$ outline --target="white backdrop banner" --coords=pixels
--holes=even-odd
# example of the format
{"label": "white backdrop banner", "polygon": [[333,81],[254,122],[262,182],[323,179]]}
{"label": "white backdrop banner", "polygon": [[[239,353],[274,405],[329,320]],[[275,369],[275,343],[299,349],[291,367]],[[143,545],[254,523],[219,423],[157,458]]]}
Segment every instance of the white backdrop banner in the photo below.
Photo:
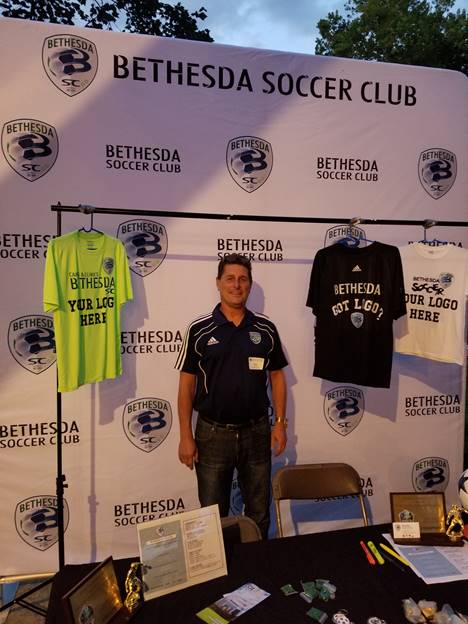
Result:
{"label": "white backdrop banner", "polygon": [[[143,210],[302,217],[467,220],[467,79],[456,72],[258,50],[2,19],[0,128],[3,153],[0,158],[2,293],[0,358],[2,403],[0,445],[3,503],[0,519],[1,574],[42,572],[57,569],[56,436],[56,373],[52,317],[42,312],[42,285],[47,241],[56,234],[56,217],[49,206],[86,204],[135,211],[135,215],[95,215],[94,226],[124,241],[130,264],[135,298],[122,309],[123,376],[63,395],[66,563],[76,563],[137,554],[137,523],[198,507],[195,474],[178,462],[177,372],[173,369],[187,323],[216,305],[216,262],[226,253],[238,251],[253,259],[254,284],[249,305],[276,322],[290,363],[287,369],[289,440],[286,452],[274,464],[347,460],[360,472],[373,523],[390,520],[389,491],[445,490],[448,504],[456,501],[456,481],[462,467],[464,379],[462,367],[395,355],[390,390],[333,383],[314,378],[313,317],[305,302],[314,254],[342,237],[342,225],[152,217],[139,214]],[[285,530],[327,530],[360,522],[357,502],[319,501],[291,507]],[[365,238],[400,246],[423,237],[421,227],[356,225]],[[468,232],[461,228],[435,228],[436,237],[462,247],[468,243]],[[63,232],[90,225],[88,215],[63,214]],[[233,487],[232,512],[242,510],[237,487]]]}

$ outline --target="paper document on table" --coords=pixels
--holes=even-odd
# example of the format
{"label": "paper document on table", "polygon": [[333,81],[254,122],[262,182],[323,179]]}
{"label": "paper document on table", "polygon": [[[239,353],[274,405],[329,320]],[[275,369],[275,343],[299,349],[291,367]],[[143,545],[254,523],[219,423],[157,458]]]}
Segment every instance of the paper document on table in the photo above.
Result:
{"label": "paper document on table", "polygon": [[271,595],[252,583],[247,583],[234,591],[223,595],[223,597],[208,607],[195,614],[202,620],[210,624],[225,624],[230,622],[246,612],[269,596]]}
{"label": "paper document on table", "polygon": [[392,548],[409,562],[412,570],[427,584],[441,583],[468,579],[468,547],[458,547],[418,546],[412,545],[404,546],[399,544],[395,544],[390,534],[384,534],[385,539],[391,544]]}
{"label": "paper document on table", "polygon": [[220,521],[218,506],[214,505],[137,525],[140,556],[143,567],[144,596],[146,600],[227,574],[223,537]]}

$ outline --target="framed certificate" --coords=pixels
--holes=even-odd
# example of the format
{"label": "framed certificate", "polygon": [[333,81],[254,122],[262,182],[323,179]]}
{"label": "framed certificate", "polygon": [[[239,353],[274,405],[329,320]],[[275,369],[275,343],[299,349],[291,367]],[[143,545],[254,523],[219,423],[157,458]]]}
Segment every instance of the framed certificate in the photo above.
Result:
{"label": "framed certificate", "polygon": [[391,493],[390,498],[391,504],[392,522],[419,522],[421,534],[428,533],[440,533],[445,534],[445,519],[446,513],[444,492],[431,492],[417,493],[413,492],[411,493]]}
{"label": "framed certificate", "polygon": [[114,569],[113,558],[109,557],[96,567],[67,593],[62,599],[69,624],[119,624],[130,621],[130,615],[122,601]]}
{"label": "framed certificate", "polygon": [[143,574],[144,596],[147,600],[227,574],[224,544],[218,506],[214,505],[143,523],[137,525],[138,537]]}
{"label": "framed certificate", "polygon": [[398,524],[415,522],[419,523],[420,533],[420,538],[398,538],[393,530],[393,538],[395,543],[402,544],[448,546],[464,546],[463,541],[450,539],[446,534],[446,514],[445,497],[443,492],[401,492],[397,493],[390,493],[391,511],[393,526],[398,529]]}

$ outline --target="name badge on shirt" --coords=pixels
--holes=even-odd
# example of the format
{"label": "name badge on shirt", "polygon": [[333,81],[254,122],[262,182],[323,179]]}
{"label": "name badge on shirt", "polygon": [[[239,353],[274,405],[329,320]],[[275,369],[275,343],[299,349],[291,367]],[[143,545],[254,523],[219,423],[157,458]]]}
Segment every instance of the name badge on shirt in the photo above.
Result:
{"label": "name badge on shirt", "polygon": [[249,369],[252,370],[263,370],[264,366],[264,358],[256,357],[250,357],[248,358],[249,364]]}

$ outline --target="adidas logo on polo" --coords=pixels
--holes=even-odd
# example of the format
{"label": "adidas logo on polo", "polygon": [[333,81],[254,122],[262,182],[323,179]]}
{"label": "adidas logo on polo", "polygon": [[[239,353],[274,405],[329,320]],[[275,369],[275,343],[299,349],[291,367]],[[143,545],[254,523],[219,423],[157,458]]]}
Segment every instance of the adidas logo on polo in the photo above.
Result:
{"label": "adidas logo on polo", "polygon": [[360,267],[358,266],[360,265],[355,265],[352,270],[352,272],[360,272],[362,271]]}
{"label": "adidas logo on polo", "polygon": [[216,338],[212,336],[208,341],[207,344],[207,346],[218,344],[219,344],[219,342]]}

